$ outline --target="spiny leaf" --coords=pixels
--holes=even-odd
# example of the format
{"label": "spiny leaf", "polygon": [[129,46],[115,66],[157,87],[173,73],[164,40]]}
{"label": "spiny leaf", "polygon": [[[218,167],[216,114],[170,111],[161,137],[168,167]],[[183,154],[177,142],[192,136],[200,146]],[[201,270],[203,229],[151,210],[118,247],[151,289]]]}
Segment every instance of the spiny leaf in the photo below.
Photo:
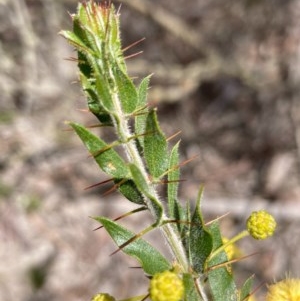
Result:
{"label": "spiny leaf", "polygon": [[95,160],[104,172],[113,177],[118,178],[130,178],[129,170],[126,164],[123,159],[119,156],[117,152],[110,148],[108,146],[105,142],[98,137],[93,134],[81,125],[74,123],[70,123],[70,125],[76,132],[88,150],[92,154],[96,154],[99,150],[107,148],[108,149],[95,156]]}
{"label": "spiny leaf", "polygon": [[135,134],[136,134],[138,138],[137,139],[138,145],[140,149],[140,153],[143,154],[144,146],[144,135],[146,131],[146,125],[147,115],[148,109],[146,108],[147,98],[147,91],[150,80],[150,76],[146,76],[141,82],[138,89],[138,98],[137,109],[146,107],[141,113],[142,114],[137,114],[135,118]]}
{"label": "spiny leaf", "polygon": [[78,67],[82,75],[84,75],[84,81],[81,81],[81,83],[83,87],[84,90],[88,83],[90,87],[91,85],[91,80],[93,77],[93,72],[92,68],[89,63],[87,58],[86,54],[82,52],[78,52],[77,54],[78,58]]}
{"label": "spiny leaf", "polygon": [[254,279],[254,276],[252,276],[248,278],[243,285],[240,291],[240,299],[238,300],[243,301],[250,295],[250,293],[253,283]]}
{"label": "spiny leaf", "polygon": [[77,35],[70,31],[60,31],[60,34],[67,39],[69,43],[77,49],[86,53],[91,52],[91,51],[84,43],[81,39],[77,37]]}
{"label": "spiny leaf", "polygon": [[[121,192],[123,196],[124,196],[129,200],[134,203],[139,204],[145,204],[144,198],[143,197],[139,190],[137,188],[133,180],[127,180],[118,187],[119,192]],[[119,181],[115,182],[118,183]]]}
{"label": "spiny leaf", "polygon": [[108,78],[104,75],[100,73],[102,72],[97,68],[95,68],[95,85],[97,93],[101,102],[101,105],[109,112],[113,114],[115,110],[113,101],[109,86]]}
{"label": "spiny leaf", "polygon": [[167,142],[165,137],[160,128],[157,119],[156,111],[154,109],[148,113],[146,124],[146,134],[144,138],[144,153],[145,159],[151,175],[154,179],[158,179],[167,169],[168,159]]}
{"label": "spiny leaf", "polygon": [[[149,244],[144,239],[138,238],[122,249],[122,251],[132,257],[136,258],[140,263],[142,267],[146,274],[153,275],[157,273],[162,272],[171,268],[170,264],[165,257]],[[119,246],[125,243],[131,238],[136,235],[135,234],[123,227],[107,218],[103,217],[94,217],[94,219],[100,222],[104,227],[115,242]]]}
{"label": "spiny leaf", "polygon": [[[111,89],[109,79],[107,76],[106,68],[106,64],[103,62],[102,67],[100,63],[99,65],[99,60],[96,60],[95,57],[89,54],[79,54],[79,57],[85,56],[86,60],[86,63],[90,68],[92,70],[89,76],[92,76],[86,79],[90,82],[90,88],[93,88],[97,96],[97,99],[101,108],[108,113],[113,114],[115,110],[115,107],[112,98]],[[84,71],[88,68],[85,66],[81,67],[86,69],[82,70]],[[81,63],[79,60],[79,67]]]}
{"label": "spiny leaf", "polygon": [[205,264],[207,259],[211,252],[213,247],[212,237],[209,232],[206,228],[204,224],[200,206],[201,201],[203,192],[203,187],[201,187],[199,191],[196,207],[194,213],[192,217],[191,222],[189,241],[189,246],[190,258],[192,265],[193,269],[198,273],[203,273]]}
{"label": "spiny leaf", "polygon": [[129,77],[124,73],[123,72],[117,64],[115,64],[113,68],[112,68],[116,82],[118,89],[118,93],[121,103],[124,112],[128,114],[132,113],[136,108],[138,99],[138,97],[136,89],[133,83]]}
{"label": "spiny leaf", "polygon": [[151,76],[150,74],[149,76],[145,77],[141,82],[138,88],[138,98],[137,107],[144,107],[146,105],[147,101],[147,91],[148,89]]}
{"label": "spiny leaf", "polygon": [[168,204],[169,214],[170,218],[174,218],[175,219],[179,217],[175,215],[178,209],[176,205],[177,201],[177,197],[179,182],[178,182],[180,174],[180,172],[179,167],[175,167],[179,165],[179,153],[178,155],[179,141],[173,148],[170,155],[169,161],[168,168],[170,171],[168,173],[168,180],[169,182],[167,187],[168,199]]}
{"label": "spiny leaf", "polygon": [[91,33],[89,32],[88,28],[86,28],[82,22],[82,18],[79,18],[76,14],[73,18],[73,31],[76,35],[86,46],[86,47],[90,49],[96,53],[97,51],[97,46],[95,40],[95,36]]}
{"label": "spiny leaf", "polygon": [[185,290],[184,295],[184,300],[187,301],[202,301],[202,299],[199,299],[199,295],[196,291],[195,289],[194,280],[191,274],[185,274],[187,273],[183,274],[183,281]]}
{"label": "spiny leaf", "polygon": [[82,72],[80,76],[82,87],[87,96],[87,100],[89,109],[98,119],[103,125],[111,126],[112,124],[111,116],[110,116],[109,112],[105,109],[101,103],[99,96],[95,91],[95,85],[90,83],[90,82]]}
{"label": "spiny leaf", "polygon": [[[187,200],[185,208],[180,207],[181,209],[179,212],[179,213],[184,215],[184,219],[181,218],[180,220],[184,220],[188,222],[181,225],[183,226],[180,227],[182,242],[187,253],[188,256],[189,252],[189,240],[191,224],[191,208],[189,200],[188,202]],[[179,224],[180,226],[180,223]]]}
{"label": "spiny leaf", "polygon": [[[208,278],[211,290],[212,296],[213,294],[214,301],[222,301],[227,300],[238,301],[238,293],[232,274],[228,271],[226,267],[220,267],[218,268],[212,269],[208,271]],[[215,222],[210,225],[209,230],[213,238],[213,250],[215,250],[223,244],[221,236],[218,222]],[[223,263],[227,262],[227,256],[224,250],[212,258],[208,263],[208,267],[212,267],[217,265]]]}

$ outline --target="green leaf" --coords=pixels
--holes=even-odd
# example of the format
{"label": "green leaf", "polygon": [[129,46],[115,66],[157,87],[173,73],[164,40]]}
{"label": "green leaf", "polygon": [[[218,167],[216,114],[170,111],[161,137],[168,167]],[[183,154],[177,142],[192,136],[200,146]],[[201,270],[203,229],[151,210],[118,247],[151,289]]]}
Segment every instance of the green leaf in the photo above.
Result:
{"label": "green leaf", "polygon": [[[217,267],[218,264],[227,263],[227,256],[224,250],[212,258],[208,263],[208,267],[212,267],[216,266],[214,269],[209,270],[208,275],[209,284],[210,286],[214,301],[222,301],[227,300],[238,301],[238,291],[235,284],[233,276],[229,270],[225,267]],[[210,232],[213,237],[213,250],[215,250],[223,244],[219,228],[219,224],[215,221],[209,228]]]}
{"label": "green leaf", "polygon": [[139,148],[141,155],[143,155],[144,145],[144,136],[146,129],[146,124],[148,113],[148,109],[146,105],[147,103],[147,91],[150,79],[150,76],[146,76],[141,82],[138,89],[138,98],[137,109],[137,113],[135,117],[135,133],[137,136],[137,144]]}
{"label": "green leaf", "polygon": [[199,295],[196,291],[194,280],[191,274],[185,274],[187,273],[183,274],[183,281],[185,290],[184,295],[184,301],[202,301],[202,299],[203,298],[199,299]]}
{"label": "green leaf", "polygon": [[[145,204],[144,198],[143,197],[139,190],[137,188],[135,184],[132,180],[128,180],[126,181],[118,187],[119,192],[129,200],[134,203],[139,204]],[[122,182],[120,181],[119,180],[114,183]]]}
{"label": "green leaf", "polygon": [[101,102],[101,106],[103,106],[108,112],[113,113],[114,111],[114,105],[112,97],[110,90],[109,83],[106,77],[101,74],[97,67],[95,67],[95,85],[97,93]]}
{"label": "green leaf", "polygon": [[151,75],[145,77],[141,82],[138,88],[138,98],[137,107],[139,108],[144,107],[147,103],[147,96],[148,92],[147,91],[149,86]]}
{"label": "green leaf", "polygon": [[[140,263],[142,267],[146,274],[153,275],[160,272],[171,269],[171,265],[163,255],[154,248],[147,242],[140,238],[138,238],[123,248],[122,251],[128,255],[137,259]],[[103,217],[94,217],[94,219],[100,222],[104,227],[115,242],[119,247],[130,239],[135,236],[135,234],[123,227],[107,218]]]}
{"label": "green leaf", "polygon": [[168,203],[169,215],[171,219],[178,219],[179,216],[175,212],[178,211],[177,197],[179,182],[180,170],[178,165],[179,163],[179,155],[178,151],[179,145],[179,141],[173,148],[170,155],[168,166],[168,182],[167,189],[168,199]]}
{"label": "green leaf", "polygon": [[86,47],[93,51],[97,52],[97,47],[93,33],[90,33],[88,29],[82,21],[82,18],[78,17],[78,15],[75,15],[73,18],[73,31],[78,38],[86,45]]}
{"label": "green leaf", "polygon": [[87,96],[87,100],[89,109],[98,119],[101,123],[103,125],[111,126],[112,125],[112,121],[110,115],[106,109],[104,109],[103,105],[102,105],[98,95],[95,91],[95,87],[94,84],[92,85],[85,75],[81,71],[80,78],[82,86],[82,87]]}
{"label": "green leaf", "polygon": [[83,74],[84,75],[83,82],[81,79],[81,83],[84,90],[86,87],[87,86],[91,86],[90,84],[91,80],[93,77],[93,71],[88,61],[87,56],[86,54],[82,52],[78,52],[78,67],[81,73],[81,78]]}
{"label": "green leaf", "polygon": [[238,300],[243,301],[248,297],[249,297],[253,283],[254,279],[254,275],[253,275],[247,279],[243,285],[240,291],[240,299]]}
{"label": "green leaf", "polygon": [[186,222],[187,223],[178,224],[180,227],[180,231],[183,245],[188,255],[189,253],[189,240],[191,224],[191,208],[190,203],[188,200],[184,209],[181,207],[181,211],[178,211],[185,216],[179,220],[185,220]]}
{"label": "green leaf", "polygon": [[150,174],[155,179],[157,179],[166,171],[168,162],[168,156],[167,143],[166,139],[159,126],[157,119],[156,111],[154,110],[149,112],[146,123],[146,134],[144,138],[144,154]]}
{"label": "green leaf", "polygon": [[133,83],[129,77],[124,73],[123,72],[117,64],[112,68],[118,89],[118,93],[124,113],[130,114],[131,113],[135,111],[137,105],[138,97],[136,89]]}
{"label": "green leaf", "polygon": [[137,187],[142,194],[143,194],[151,201],[153,209],[155,210],[155,214],[157,218],[156,224],[158,225],[160,224],[162,219],[163,209],[162,205],[152,194],[150,190],[150,186],[149,185],[137,166],[133,164],[130,164],[129,166],[133,180],[137,186]]}
{"label": "green leaf", "polygon": [[[102,140],[98,137],[93,134],[81,125],[74,123],[70,123],[70,125],[76,132],[90,153],[94,156],[95,160],[103,171],[108,174],[116,178],[128,178],[129,180],[130,176],[129,169],[124,161],[118,154],[118,153],[111,148]],[[98,151],[105,150],[102,152]]]}
{"label": "green leaf", "polygon": [[211,252],[213,247],[212,236],[206,228],[203,219],[200,206],[201,201],[203,193],[203,187],[201,187],[199,191],[198,196],[196,207],[193,215],[191,221],[190,233],[189,238],[189,255],[192,265],[193,269],[198,273],[203,273],[205,264],[207,259]]}
{"label": "green leaf", "polygon": [[61,35],[68,40],[69,43],[77,49],[81,51],[86,53],[91,51],[84,43],[81,39],[77,37],[77,35],[70,31],[60,31],[60,35]]}
{"label": "green leaf", "polygon": [[[111,92],[112,88],[110,87],[109,80],[104,69],[104,66],[101,67],[98,61],[90,54],[85,55],[87,61],[88,67],[89,65],[92,71],[90,75],[88,75],[92,78],[87,78],[90,84],[89,87],[94,90],[94,94],[96,92],[97,97],[99,104],[104,111],[113,114],[115,110],[115,107],[113,101]],[[82,68],[88,69],[84,65]]]}

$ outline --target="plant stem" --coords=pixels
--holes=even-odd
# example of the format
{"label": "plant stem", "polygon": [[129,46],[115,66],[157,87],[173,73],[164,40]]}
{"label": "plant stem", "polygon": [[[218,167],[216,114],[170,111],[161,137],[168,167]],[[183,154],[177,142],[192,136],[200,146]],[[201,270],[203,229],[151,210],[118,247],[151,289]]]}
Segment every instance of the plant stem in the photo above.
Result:
{"label": "plant stem", "polygon": [[[139,169],[148,183],[150,192],[155,199],[159,201],[159,197],[157,192],[148,178],[144,164],[142,159],[138,151],[134,140],[130,139],[133,135],[129,127],[128,123],[127,118],[124,114],[121,108],[119,98],[116,92],[113,97],[115,105],[116,115],[118,116],[118,120],[115,122],[118,134],[122,141],[126,141],[123,145],[129,161],[135,164]],[[179,234],[176,229],[173,225],[167,223],[160,227],[167,242],[174,256],[178,262],[181,266],[184,272],[188,272],[189,266],[188,260],[184,249],[180,239]],[[156,212],[153,207],[152,202],[146,198],[145,201],[153,217],[157,220]],[[162,219],[167,221],[167,217],[165,213],[163,213]]]}

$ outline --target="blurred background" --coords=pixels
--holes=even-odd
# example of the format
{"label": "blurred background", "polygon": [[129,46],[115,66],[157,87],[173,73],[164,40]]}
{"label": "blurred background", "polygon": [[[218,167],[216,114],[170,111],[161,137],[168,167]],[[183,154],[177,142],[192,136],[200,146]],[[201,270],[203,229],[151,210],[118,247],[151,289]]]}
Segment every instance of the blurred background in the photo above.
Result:
{"label": "blurred background", "polygon": [[[243,254],[260,253],[234,265],[240,283],[255,272],[257,285],[282,279],[287,275],[299,278],[300,256],[298,248],[300,240],[300,97],[300,0],[246,0],[240,1],[196,0],[192,1],[142,0],[113,1],[121,10],[122,38],[124,47],[145,37],[144,41],[126,52],[126,56],[143,50],[143,54],[127,60],[130,74],[138,79],[153,72],[149,97],[150,102],[157,107],[163,130],[170,136],[180,130],[182,161],[197,155],[193,162],[183,167],[182,176],[186,181],[182,183],[180,193],[182,200],[194,202],[200,184],[206,185],[203,206],[206,221],[230,212],[221,222],[224,235],[231,236],[242,230],[250,210],[266,209],[274,214],[278,222],[278,229],[275,236],[266,241],[258,242],[248,238],[239,244]],[[71,29],[70,14],[76,11],[77,0],[0,0],[0,242],[0,301],[89,300],[91,296],[99,291],[110,293],[118,298],[130,297],[132,293],[143,294],[147,289],[147,279],[140,270],[129,268],[137,266],[136,262],[120,253],[109,256],[116,248],[104,231],[92,231],[97,225],[89,216],[106,215],[113,218],[134,208],[116,193],[103,197],[109,186],[83,190],[88,186],[106,179],[74,134],[66,129],[65,120],[72,120],[88,125],[97,123],[94,117],[80,110],[86,108],[84,97],[78,86],[76,64],[65,59],[75,55],[72,49],[58,33],[62,29]],[[152,222],[146,214],[140,213],[121,221],[133,229],[142,229]],[[257,292],[257,299],[262,301],[265,286]],[[155,233],[145,238],[156,242]],[[164,242],[157,246],[165,253]]]}

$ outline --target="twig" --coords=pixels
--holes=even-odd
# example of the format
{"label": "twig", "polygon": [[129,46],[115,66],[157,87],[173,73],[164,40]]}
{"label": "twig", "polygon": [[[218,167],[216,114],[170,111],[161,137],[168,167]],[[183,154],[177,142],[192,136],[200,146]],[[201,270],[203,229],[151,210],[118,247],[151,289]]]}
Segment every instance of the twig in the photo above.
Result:
{"label": "twig", "polygon": [[14,21],[15,21],[19,31],[20,32],[22,52],[23,56],[22,59],[23,63],[24,73],[20,82],[23,86],[23,90],[25,98],[25,102],[27,105],[27,110],[31,111],[34,100],[34,96],[35,94],[33,90],[36,85],[37,87],[38,74],[37,59],[36,50],[37,38],[34,32],[29,13],[26,4],[23,0],[13,0],[12,2],[15,12]]}

